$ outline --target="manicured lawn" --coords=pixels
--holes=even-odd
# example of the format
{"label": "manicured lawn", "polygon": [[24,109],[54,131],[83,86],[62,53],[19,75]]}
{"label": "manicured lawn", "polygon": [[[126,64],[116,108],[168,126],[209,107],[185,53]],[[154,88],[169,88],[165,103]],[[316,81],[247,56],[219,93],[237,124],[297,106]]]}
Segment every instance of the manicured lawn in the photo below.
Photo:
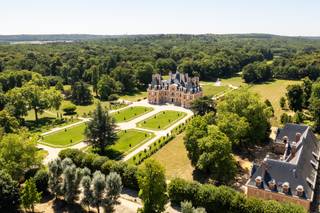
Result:
{"label": "manicured lawn", "polygon": [[167,178],[170,179],[177,177],[183,178],[189,180],[193,180],[193,178],[192,174],[194,169],[191,164],[191,162],[188,157],[187,154],[183,141],[184,134],[182,133],[174,138],[174,139],[167,144],[154,154],[150,157],[153,159],[157,160],[161,164],[164,166],[166,173]]}
{"label": "manicured lawn", "polygon": [[132,129],[131,129],[124,131],[120,131],[118,134],[119,138],[117,142],[113,145],[110,148],[120,152],[122,153],[126,153],[126,152],[135,150],[137,148],[155,136],[154,134],[149,132]]}
{"label": "manicured lawn", "polygon": [[214,83],[210,82],[212,83],[205,83],[202,85],[201,85],[203,90],[203,94],[206,96],[213,96],[222,94],[224,92],[229,90],[230,88],[227,86],[215,86]]}
{"label": "manicured lawn", "polygon": [[162,130],[166,129],[185,116],[186,116],[186,113],[177,111],[167,110],[168,111],[164,111],[160,112],[153,116],[148,118],[145,120],[138,123],[137,126],[143,128],[155,130]]}
{"label": "manicured lawn", "polygon": [[75,126],[72,127],[65,130],[63,130],[44,136],[43,141],[43,143],[56,147],[60,147],[73,145],[82,141],[85,139],[84,132],[86,125],[87,124],[83,123],[82,124]]}
{"label": "manicured lawn", "polygon": [[141,100],[147,98],[147,92],[145,91],[141,91],[131,94],[120,96],[119,99],[124,100],[131,101],[133,102]]}
{"label": "manicured lawn", "polygon": [[147,107],[138,106],[134,107],[129,107],[125,109],[118,111],[112,114],[116,121],[117,122],[127,122],[133,119],[153,110],[153,108]]}
{"label": "manicured lawn", "polygon": [[261,84],[255,84],[250,87],[249,86],[249,91],[255,92],[259,94],[263,100],[268,99],[271,103],[274,109],[275,113],[275,118],[271,120],[272,125],[279,125],[280,123],[280,118],[281,114],[285,112],[290,114],[292,112],[288,110],[282,110],[279,104],[279,101],[281,97],[285,96],[286,91],[286,87],[289,85],[301,83],[301,81],[283,80],[276,80],[274,81]]}

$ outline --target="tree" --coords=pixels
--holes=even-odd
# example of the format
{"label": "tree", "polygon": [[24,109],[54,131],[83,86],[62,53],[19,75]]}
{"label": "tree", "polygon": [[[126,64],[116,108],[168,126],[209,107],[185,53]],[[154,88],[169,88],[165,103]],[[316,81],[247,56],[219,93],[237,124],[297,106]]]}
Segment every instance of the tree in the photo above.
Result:
{"label": "tree", "polygon": [[245,147],[246,143],[248,143],[246,137],[247,136],[250,129],[249,123],[247,121],[245,117],[241,117],[237,114],[233,113],[223,113],[223,112],[218,114],[216,121],[216,123],[220,130],[227,135],[232,144],[233,147]]}
{"label": "tree", "polygon": [[281,97],[279,102],[281,109],[284,109],[286,105],[286,98],[285,97]]}
{"label": "tree", "polygon": [[287,87],[287,91],[286,96],[287,96],[288,104],[290,109],[296,112],[296,111],[300,111],[302,110],[304,97],[302,86],[298,84],[294,85],[290,85]]}
{"label": "tree", "polygon": [[94,65],[90,68],[91,72],[91,81],[93,88],[93,93],[94,91],[97,95],[98,87],[99,75],[100,75],[98,67],[95,65]]}
{"label": "tree", "polygon": [[167,74],[171,71],[172,72],[176,71],[177,67],[176,63],[173,59],[169,58],[159,58],[156,62],[156,67],[162,75],[166,75]]}
{"label": "tree", "polygon": [[152,79],[152,74],[154,73],[154,69],[151,63],[139,63],[135,69],[136,69],[136,77],[139,82],[140,89],[141,88],[146,88],[151,81]]}
{"label": "tree", "polygon": [[10,114],[7,110],[4,110],[0,111],[0,125],[3,129],[5,133],[11,133],[16,131],[19,127],[19,123],[15,117]]}
{"label": "tree", "polygon": [[203,208],[195,208],[193,207],[191,202],[187,201],[183,201],[185,202],[181,202],[181,212],[184,213],[206,213],[206,210]]}
{"label": "tree", "polygon": [[245,66],[242,70],[242,76],[245,81],[245,82],[250,83],[261,82],[269,80],[272,76],[272,73],[269,65],[265,62],[255,62]]}
{"label": "tree", "polygon": [[310,77],[305,77],[303,80],[302,89],[303,87],[303,98],[304,96],[303,103],[303,107],[307,108],[309,105],[309,100],[311,96],[312,90],[312,81],[308,78]]}
{"label": "tree", "polygon": [[121,85],[116,81],[108,75],[103,75],[99,81],[97,85],[97,90],[99,95],[102,100],[109,100],[109,96],[116,93],[120,92],[120,89]]}
{"label": "tree", "polygon": [[92,180],[91,180],[90,176],[84,176],[81,181],[81,183],[83,190],[83,196],[81,200],[81,203],[88,206],[88,210],[90,211],[90,205],[93,204],[93,196],[91,188],[91,184]]}
{"label": "tree", "polygon": [[22,205],[27,209],[31,209],[33,213],[34,211],[34,204],[40,202],[41,198],[41,192],[37,192],[37,190],[35,182],[33,178],[29,178],[24,184],[24,186],[20,194],[20,197]]}
{"label": "tree", "polygon": [[152,159],[147,159],[141,166],[138,171],[137,177],[140,190],[139,195],[143,202],[143,207],[142,211],[148,213],[159,213],[164,211],[164,207],[167,202],[165,172],[163,167],[159,163]]}
{"label": "tree", "polygon": [[106,146],[114,144],[114,143],[118,138],[117,133],[116,135],[115,129],[116,127],[114,118],[109,115],[109,113],[104,111],[100,103],[98,103],[96,108],[94,112],[93,113],[92,119],[88,122],[85,131],[86,137],[88,138],[90,143],[92,144],[93,148],[97,148],[100,153],[104,151]]}
{"label": "tree", "polygon": [[61,162],[60,158],[56,158],[48,163],[49,173],[49,179],[48,183],[50,191],[57,197],[57,195],[61,194],[60,176],[62,173],[62,169]]}
{"label": "tree", "polygon": [[9,173],[8,174],[5,170],[1,169],[0,172],[0,210],[6,212],[5,210],[7,210],[12,211],[15,206],[19,203],[19,193],[18,182],[12,179],[12,178]]}
{"label": "tree", "polygon": [[39,169],[36,173],[34,177],[34,180],[36,184],[37,190],[42,192],[45,193],[48,191],[48,187],[49,175],[47,170],[45,169]]}
{"label": "tree", "polygon": [[92,103],[93,97],[89,88],[89,85],[81,81],[79,82],[75,82],[71,87],[71,101],[78,105],[87,105]]}
{"label": "tree", "polygon": [[71,103],[66,105],[65,105],[62,110],[63,110],[65,115],[71,115],[76,114],[76,109],[77,109],[76,105],[75,105]]}
{"label": "tree", "polygon": [[104,195],[106,186],[105,177],[100,171],[96,171],[93,175],[92,183],[93,189],[92,193],[93,203],[92,203],[97,209],[98,213],[100,213],[100,206],[104,205],[105,203]]}
{"label": "tree", "polygon": [[[82,169],[76,167],[73,163],[71,159],[66,158],[62,161],[62,167],[64,167],[62,174],[63,178],[63,180],[61,186],[61,191],[64,196],[64,198],[68,203],[72,203],[75,199],[79,192],[79,187],[81,179],[83,175]],[[67,163],[64,162],[67,161],[71,161],[71,164]]]}
{"label": "tree", "polygon": [[244,117],[249,124],[249,128],[248,133],[244,138],[246,142],[246,147],[257,143],[267,141],[269,137],[270,129],[270,124],[269,119],[272,114],[271,110],[263,103],[258,95],[254,93],[249,92],[244,89],[242,89],[228,94],[224,96],[224,99],[217,104],[217,113],[235,113],[240,117]]}
{"label": "tree", "polygon": [[25,132],[21,132],[18,134],[8,134],[3,137],[0,143],[0,167],[5,170],[11,175],[13,179],[18,180],[24,175],[27,170],[32,168],[39,167],[41,164],[42,158],[39,154],[36,145],[36,138],[32,137]]}
{"label": "tree", "polygon": [[205,137],[198,140],[199,151],[200,153],[199,158],[197,162],[197,166],[200,170],[205,171],[210,173],[214,179],[222,183],[227,183],[234,178],[235,173],[236,169],[236,165],[234,160],[231,154],[232,150],[232,145],[228,138],[225,134],[221,132],[217,126],[212,125],[208,127],[208,136]]}
{"label": "tree", "polygon": [[317,82],[313,84],[312,89],[312,93],[311,93],[309,109],[313,116],[313,120],[315,121],[314,126],[315,129],[318,133],[320,130],[320,82]]}
{"label": "tree", "polygon": [[270,101],[268,100],[270,99],[266,99],[264,103],[265,103],[265,105],[269,108],[272,113],[272,116],[274,116],[274,109]]}
{"label": "tree", "polygon": [[7,92],[5,97],[7,102],[5,107],[10,113],[10,114],[19,119],[20,119],[24,116],[26,116],[28,112],[28,107],[27,109],[28,104],[23,94],[23,92],[21,88],[14,88]]}
{"label": "tree", "polygon": [[191,110],[196,114],[201,116],[209,112],[215,112],[215,104],[211,97],[207,96],[203,96],[195,100],[191,103]]}
{"label": "tree", "polygon": [[113,207],[116,203],[117,205],[117,200],[119,197],[122,190],[122,183],[120,175],[114,172],[110,172],[108,176],[106,178],[106,188],[107,194],[106,192],[107,201],[106,203],[108,211],[113,212]]}
{"label": "tree", "polygon": [[34,110],[36,123],[37,121],[38,123],[38,113],[42,114],[45,109],[53,108],[57,110],[60,107],[62,99],[60,92],[53,88],[52,89],[48,89],[45,87],[32,84],[28,84],[21,88],[23,92],[23,95],[27,102],[28,106]]}
{"label": "tree", "polygon": [[120,89],[121,87],[121,92],[125,93],[129,93],[133,92],[136,88],[137,84],[135,73],[130,63],[124,63],[122,64],[121,64],[114,69],[112,70],[111,75],[115,80],[121,83]]}
{"label": "tree", "polygon": [[185,146],[188,152],[188,156],[191,161],[191,162],[194,167],[197,163],[200,153],[198,143],[198,139],[203,137],[207,135],[207,130],[208,124],[205,118],[200,116],[195,116],[189,123],[186,128],[185,134],[184,141]]}

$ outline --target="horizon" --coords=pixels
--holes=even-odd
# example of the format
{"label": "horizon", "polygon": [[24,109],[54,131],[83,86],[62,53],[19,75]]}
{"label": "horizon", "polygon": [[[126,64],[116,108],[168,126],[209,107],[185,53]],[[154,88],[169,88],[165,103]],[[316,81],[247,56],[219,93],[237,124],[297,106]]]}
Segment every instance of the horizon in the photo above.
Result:
{"label": "horizon", "polygon": [[214,0],[187,1],[179,0],[170,1],[166,0],[159,2],[144,0],[131,1],[127,0],[111,1],[93,0],[89,1],[83,0],[71,0],[67,1],[59,0],[54,1],[46,0],[31,0],[27,2],[16,0],[1,3],[2,11],[0,19],[3,20],[0,35],[30,35],[75,34],[102,35],[139,35],[162,34],[190,34],[194,35],[205,34],[266,34],[288,36],[316,37],[320,36],[320,30],[315,22],[320,19],[320,14],[317,10],[320,6],[320,2],[316,0],[311,0],[306,3],[298,0],[284,0],[280,2],[276,0],[271,0],[267,2],[259,2],[252,0],[244,0],[240,2],[235,0],[228,0],[224,1]]}

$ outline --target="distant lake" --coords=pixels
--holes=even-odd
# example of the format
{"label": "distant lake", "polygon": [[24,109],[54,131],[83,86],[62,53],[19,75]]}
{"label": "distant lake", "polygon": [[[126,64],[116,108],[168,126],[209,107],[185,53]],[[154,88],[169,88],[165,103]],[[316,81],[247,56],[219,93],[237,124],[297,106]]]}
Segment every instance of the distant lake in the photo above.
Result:
{"label": "distant lake", "polygon": [[11,42],[9,43],[13,45],[16,44],[41,44],[56,43],[71,43],[75,41],[69,40],[56,40],[54,41],[21,41]]}

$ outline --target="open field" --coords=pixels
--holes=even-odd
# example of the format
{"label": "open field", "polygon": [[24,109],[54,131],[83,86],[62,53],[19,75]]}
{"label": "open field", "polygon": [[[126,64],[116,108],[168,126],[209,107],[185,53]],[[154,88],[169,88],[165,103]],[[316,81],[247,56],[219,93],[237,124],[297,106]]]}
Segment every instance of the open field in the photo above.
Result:
{"label": "open field", "polygon": [[116,122],[126,122],[131,120],[144,114],[153,110],[152,108],[148,107],[137,106],[135,107],[130,107],[116,112],[111,115],[115,118]]}
{"label": "open field", "polygon": [[69,146],[80,142],[84,140],[85,137],[84,134],[83,135],[86,125],[87,124],[83,123],[76,126],[71,127],[67,129],[63,130],[47,135],[43,137],[43,143],[46,144],[50,145],[54,147],[58,147]]}
{"label": "open field", "polygon": [[149,132],[132,129],[131,129],[124,131],[120,131],[118,134],[119,138],[117,142],[113,145],[110,148],[119,152],[124,153],[130,151],[132,151],[155,136],[154,134]]}
{"label": "open field", "polygon": [[145,91],[139,91],[139,92],[132,94],[124,95],[119,97],[119,99],[123,100],[132,101],[134,102],[135,101],[141,100],[147,98],[147,92]]}
{"label": "open field", "polygon": [[213,96],[221,94],[226,91],[230,89],[228,86],[215,86],[214,83],[205,83],[202,85],[203,93],[206,96]]}
{"label": "open field", "polygon": [[171,178],[178,177],[183,178],[189,180],[193,180],[193,178],[192,174],[194,169],[192,166],[187,154],[183,141],[184,134],[182,133],[175,138],[163,147],[153,155],[152,154],[151,158],[156,160],[161,163],[164,167],[166,171],[166,175],[168,179],[173,179]]}
{"label": "open field", "polygon": [[285,112],[288,113],[292,113],[289,111],[285,111],[280,108],[279,101],[281,97],[285,96],[286,91],[286,87],[289,85],[301,83],[301,81],[285,80],[277,80],[269,82],[268,82],[261,84],[255,84],[249,87],[249,91],[255,92],[257,93],[261,96],[263,100],[268,99],[271,103],[274,109],[275,118],[271,120],[272,125],[279,125],[280,123],[280,118],[281,114]]}
{"label": "open field", "polygon": [[158,113],[157,114],[142,121],[137,124],[138,127],[155,130],[162,130],[166,129],[185,116],[186,116],[186,113],[182,112],[174,111],[170,110],[166,110]]}

